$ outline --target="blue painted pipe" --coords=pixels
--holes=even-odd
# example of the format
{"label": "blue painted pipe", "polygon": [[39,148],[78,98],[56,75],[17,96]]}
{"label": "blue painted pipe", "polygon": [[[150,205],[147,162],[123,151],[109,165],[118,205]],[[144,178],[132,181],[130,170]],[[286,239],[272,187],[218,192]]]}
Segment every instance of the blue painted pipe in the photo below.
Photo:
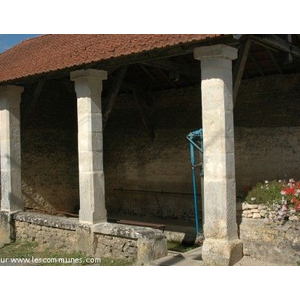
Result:
{"label": "blue painted pipe", "polygon": [[197,238],[199,234],[199,227],[198,212],[198,208],[197,189],[197,185],[195,167],[195,155],[194,146],[191,142],[190,145],[190,150],[192,169],[193,188],[194,200],[195,219],[195,223]]}
{"label": "blue painted pipe", "polygon": [[[195,148],[197,148],[202,154],[203,152],[203,133],[202,129],[200,129],[192,132],[186,136],[190,143],[190,152],[192,169],[193,189],[194,200],[195,220],[195,224],[197,236],[198,238],[199,233],[199,229],[198,208],[197,187],[196,173],[196,169],[195,171],[196,165],[195,152]],[[194,139],[199,137],[199,142],[201,143],[196,143]],[[201,170],[200,176],[204,176],[203,170]]]}

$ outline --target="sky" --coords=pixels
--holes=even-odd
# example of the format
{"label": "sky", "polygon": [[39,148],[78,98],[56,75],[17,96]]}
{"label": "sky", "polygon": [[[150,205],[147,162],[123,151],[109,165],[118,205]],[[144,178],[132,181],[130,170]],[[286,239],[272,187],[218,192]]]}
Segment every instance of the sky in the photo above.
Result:
{"label": "sky", "polygon": [[26,39],[32,38],[37,36],[40,34],[0,34],[0,53],[4,52],[5,51],[15,45]]}

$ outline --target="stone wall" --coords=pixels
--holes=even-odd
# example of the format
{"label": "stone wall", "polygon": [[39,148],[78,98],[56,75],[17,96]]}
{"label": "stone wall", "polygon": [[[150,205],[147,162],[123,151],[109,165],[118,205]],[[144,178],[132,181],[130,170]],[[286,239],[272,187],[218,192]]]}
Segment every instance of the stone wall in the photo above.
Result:
{"label": "stone wall", "polygon": [[137,240],[130,239],[126,238],[121,238],[117,237],[98,234],[95,234],[95,250],[96,248],[95,257],[104,257],[117,259],[136,260],[137,256]]}
{"label": "stone wall", "polygon": [[243,251],[245,255],[279,265],[295,265],[300,264],[300,222],[289,221],[283,225],[267,224],[262,220],[248,219],[244,219],[240,225],[240,237],[243,243]]}
{"label": "stone wall", "polygon": [[65,82],[59,80],[50,80],[45,83],[36,106],[25,124],[24,119],[34,91],[34,87],[29,86],[25,88],[21,104],[21,126],[22,130],[21,141],[22,169],[22,185],[23,197],[27,207],[45,210],[46,212],[51,213],[57,211],[78,212],[79,200],[78,164],[77,143],[77,112],[75,91],[70,81],[66,87]]}
{"label": "stone wall", "polygon": [[[23,212],[13,214],[13,223],[14,239],[26,242],[37,242],[40,248],[58,249],[69,252],[80,251],[94,257],[106,257],[116,259],[123,259],[136,262],[136,264],[146,264],[148,262],[167,255],[167,240],[165,235],[160,231],[155,229],[130,226],[120,224],[106,223],[101,223],[90,226],[85,224],[79,224],[78,219],[47,215],[35,213]],[[1,223],[1,230],[3,225]]]}
{"label": "stone wall", "polygon": [[[104,157],[107,186],[107,203],[110,212],[147,215],[190,220],[194,217],[192,195],[151,194],[114,191],[118,188],[143,190],[166,191],[192,193],[192,184],[189,151],[186,136],[189,132],[201,127],[200,87],[189,88],[153,94],[153,105],[149,109],[151,122],[154,128],[155,138],[153,142],[150,141],[144,129],[137,109],[128,97],[120,97],[109,120],[104,142],[106,152]],[[288,75],[284,76],[273,76],[243,81],[235,110],[235,137],[236,159],[236,174],[238,195],[242,195],[244,187],[248,187],[260,181],[290,178],[300,178],[300,170],[297,166],[300,162],[300,129],[300,120],[296,115],[300,113],[298,103],[300,98],[299,75]]]}
{"label": "stone wall", "polygon": [[251,204],[238,202],[237,205],[237,214],[239,217],[248,218],[258,219],[262,219],[266,217],[270,211],[270,207],[269,209],[266,205],[258,204]]}
{"label": "stone wall", "polygon": [[27,242],[37,242],[40,248],[59,249],[64,251],[71,252],[76,251],[76,232],[74,231],[63,229],[50,227],[24,222],[19,221],[15,221],[16,235],[16,239],[20,241]]}
{"label": "stone wall", "polygon": [[[193,216],[193,195],[158,194],[123,192],[114,190],[119,188],[128,189],[192,193],[191,169],[188,143],[185,135],[201,126],[201,113],[200,86],[190,88],[162,92],[148,93],[153,98],[148,107],[149,118],[154,130],[155,138],[153,143],[147,135],[138,109],[131,96],[120,95],[108,121],[104,134],[104,165],[106,189],[106,201],[109,214],[125,213],[191,220]],[[298,104],[300,96],[299,75],[279,75],[243,81],[235,109],[235,122],[236,170],[238,194],[247,186],[266,180],[290,178],[300,178],[300,170],[297,166],[300,162],[300,108]],[[76,97],[72,82],[57,80],[49,80],[43,89],[36,107],[26,127],[22,126],[22,165],[23,195],[27,206],[45,210],[49,212],[59,211],[78,212],[79,204]],[[22,97],[22,117],[28,106],[34,87],[27,86]]]}

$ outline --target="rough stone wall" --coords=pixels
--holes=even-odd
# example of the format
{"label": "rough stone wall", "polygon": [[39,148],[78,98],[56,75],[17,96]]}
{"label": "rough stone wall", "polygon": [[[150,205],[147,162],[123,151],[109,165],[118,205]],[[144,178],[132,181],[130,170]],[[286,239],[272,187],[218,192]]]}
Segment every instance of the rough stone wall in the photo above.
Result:
{"label": "rough stone wall", "polygon": [[58,211],[77,212],[79,204],[79,192],[78,173],[77,138],[76,101],[75,94],[69,93],[70,90],[58,80],[47,81],[43,88],[36,106],[29,118],[25,127],[24,121],[26,109],[28,108],[34,88],[27,87],[22,98],[21,109],[21,120],[22,134],[21,138],[22,168],[22,184],[23,196],[27,207],[42,209],[48,212]]}
{"label": "rough stone wall", "polygon": [[137,257],[137,240],[111,236],[107,235],[95,234],[94,242],[96,251],[95,252],[95,257],[104,257],[118,259],[135,260]]}
{"label": "rough stone wall", "polygon": [[[159,93],[153,94],[153,105],[149,108],[150,118],[156,137],[152,143],[146,135],[139,113],[132,100],[127,97],[119,98],[109,121],[105,138],[105,173],[106,171],[108,205],[109,211],[152,215],[173,218],[190,219],[194,216],[192,196],[152,194],[118,192],[115,188],[181,192],[192,193],[192,184],[189,151],[186,135],[191,131],[201,127],[200,86],[183,90]],[[238,195],[241,195],[244,187],[248,187],[260,181],[289,178],[300,178],[300,170],[297,166],[300,162],[300,121],[299,117],[300,109],[298,103],[300,96],[299,75],[281,75],[243,81],[235,109],[236,174]]]}
{"label": "rough stone wall", "polygon": [[244,187],[248,187],[258,182],[263,182],[266,180],[283,179],[287,180],[291,178],[300,178],[300,171],[299,167],[300,161],[300,126],[296,127],[250,128],[239,127],[235,129],[236,139],[236,167],[237,187],[239,191],[242,191]]}
{"label": "rough stone wall", "polygon": [[172,91],[154,95],[153,100],[153,106],[149,108],[150,119],[154,129],[155,137],[152,143],[145,130],[138,110],[130,97],[120,97],[108,122],[107,131],[104,136],[104,145],[105,151],[104,156],[106,183],[106,190],[108,201],[108,211],[115,212],[134,213],[144,215],[189,219],[193,216],[193,201],[192,195],[161,194],[137,193],[114,191],[119,188],[125,189],[159,191],[182,193],[192,193],[191,172],[189,146],[186,136],[190,131],[200,127],[201,121],[200,101],[196,100],[200,94],[199,86],[183,91]]}
{"label": "rough stone wall", "polygon": [[[191,169],[188,143],[185,135],[201,126],[200,85],[192,88],[153,93],[152,102],[148,108],[151,123],[156,137],[152,143],[145,131],[136,103],[130,96],[119,96],[104,133],[104,165],[106,184],[106,200],[109,213],[130,213],[174,218],[189,219],[193,217],[193,201],[192,196],[161,194],[128,193],[113,190],[119,188],[192,193]],[[282,179],[291,177],[300,178],[300,170],[297,166],[300,162],[300,106],[298,105],[300,96],[299,75],[279,75],[243,81],[235,109],[236,167],[238,193],[245,187],[263,180]],[[22,127],[22,165],[23,195],[27,206],[46,210],[50,212],[56,210],[72,212],[78,211],[79,201],[76,104],[76,96],[71,83],[66,84],[58,80],[52,80],[47,82],[41,93],[39,100],[26,128]],[[22,118],[35,87],[26,87],[22,97],[21,112]]]}
{"label": "rough stone wall", "polygon": [[76,250],[76,232],[74,231],[58,228],[49,227],[36,224],[19,221],[16,220],[15,223],[16,239],[25,242],[37,242],[40,247],[53,249],[58,249],[63,250],[68,252],[72,252]]}
{"label": "rough stone wall", "polygon": [[243,251],[245,255],[265,260],[272,263],[282,265],[296,265],[300,263],[300,223],[291,221],[286,223],[283,225],[266,225],[264,220],[244,219],[240,225],[240,237],[243,243]]}
{"label": "rough stone wall", "polygon": [[[43,248],[58,249],[70,252],[77,251],[76,245],[77,241],[76,231],[59,228],[50,227],[16,220],[15,222],[16,234],[16,239],[25,242],[37,242],[39,246]],[[137,240],[111,236],[107,235],[95,234],[94,244],[96,257],[105,257],[119,259],[135,260],[137,257]]]}
{"label": "rough stone wall", "polygon": [[100,223],[90,226],[86,224],[80,224],[78,219],[47,215],[38,213],[28,212],[20,212],[12,215],[12,236],[6,226],[10,224],[3,214],[0,215],[1,223],[1,233],[9,232],[9,238],[1,236],[0,242],[4,244],[8,244],[13,240],[28,242],[37,242],[42,249],[60,249],[68,252],[79,251],[84,253],[92,257],[106,257],[114,259],[123,259],[133,261],[137,264],[144,264],[167,255],[167,240],[165,234],[156,229],[126,225],[114,223]]}

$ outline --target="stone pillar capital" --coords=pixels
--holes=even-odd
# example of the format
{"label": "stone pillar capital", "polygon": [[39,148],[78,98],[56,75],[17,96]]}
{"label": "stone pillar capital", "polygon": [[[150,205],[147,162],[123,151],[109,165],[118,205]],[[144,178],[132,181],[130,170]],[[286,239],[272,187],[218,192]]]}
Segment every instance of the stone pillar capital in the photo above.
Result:
{"label": "stone pillar capital", "polygon": [[215,58],[221,58],[230,60],[234,60],[237,59],[238,54],[238,50],[235,48],[223,44],[219,44],[217,45],[198,47],[194,49],[194,58],[197,60],[203,60]]}
{"label": "stone pillar capital", "polygon": [[99,94],[102,92],[102,81],[107,79],[107,72],[103,70],[92,69],[88,69],[86,70],[77,70],[70,73],[70,79],[75,82],[75,88],[77,96],[78,97],[91,97],[92,95]]}
{"label": "stone pillar capital", "polygon": [[24,90],[24,87],[11,85],[6,85],[4,86],[0,86],[0,94],[4,94],[11,93],[21,94]]}
{"label": "stone pillar capital", "polygon": [[94,69],[88,69],[84,70],[77,70],[70,73],[71,79],[72,81],[76,81],[78,79],[89,79],[106,80],[107,78],[107,71]]}
{"label": "stone pillar capital", "polygon": [[3,109],[8,107],[12,107],[19,106],[21,99],[21,95],[24,90],[24,88],[20,86],[6,85],[4,86],[0,86],[0,109]]}

